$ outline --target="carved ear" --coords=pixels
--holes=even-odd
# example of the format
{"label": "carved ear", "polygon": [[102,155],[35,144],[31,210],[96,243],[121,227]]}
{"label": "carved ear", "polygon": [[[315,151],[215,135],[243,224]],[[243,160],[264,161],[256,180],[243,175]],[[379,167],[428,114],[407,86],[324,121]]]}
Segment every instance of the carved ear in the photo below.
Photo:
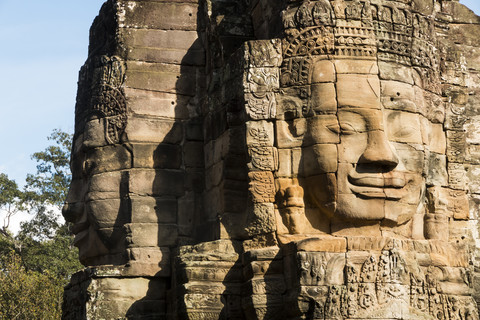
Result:
{"label": "carved ear", "polygon": [[287,120],[291,120],[295,118],[298,118],[302,116],[302,107],[304,103],[302,99],[296,91],[286,90],[282,89],[279,93],[276,94],[277,106],[277,115],[278,115],[277,119]]}
{"label": "carved ear", "polygon": [[302,114],[303,99],[293,95],[288,95],[282,92],[277,95],[277,120],[277,126],[276,130],[277,138],[277,143],[279,147],[297,147],[302,145],[306,127],[306,121]]}

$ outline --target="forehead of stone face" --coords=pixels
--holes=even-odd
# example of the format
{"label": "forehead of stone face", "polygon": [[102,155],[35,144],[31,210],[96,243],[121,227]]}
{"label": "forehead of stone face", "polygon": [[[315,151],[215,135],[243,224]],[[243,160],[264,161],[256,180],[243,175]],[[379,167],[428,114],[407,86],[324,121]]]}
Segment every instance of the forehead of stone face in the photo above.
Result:
{"label": "forehead of stone face", "polygon": [[337,77],[336,87],[337,93],[338,107],[355,107],[376,109],[380,109],[380,82],[378,76],[374,75],[356,74],[339,74]]}
{"label": "forehead of stone face", "polygon": [[96,116],[92,116],[87,119],[83,133],[83,140],[82,144],[84,149],[93,148],[108,145],[105,137],[105,120],[101,117]]}
{"label": "forehead of stone face", "polygon": [[376,61],[372,60],[344,59],[329,60],[323,59],[318,59],[312,63],[310,72],[311,98],[311,106],[316,113],[335,113],[337,107],[356,107],[380,109],[380,83],[378,75],[378,67]]}
{"label": "forehead of stone face", "polygon": [[131,164],[131,154],[129,150],[125,145],[119,144],[109,144],[105,138],[105,122],[103,118],[95,117],[91,117],[86,123],[85,130],[75,136],[73,143],[71,158],[71,170],[74,178],[86,178],[99,173],[115,171],[129,168]]}

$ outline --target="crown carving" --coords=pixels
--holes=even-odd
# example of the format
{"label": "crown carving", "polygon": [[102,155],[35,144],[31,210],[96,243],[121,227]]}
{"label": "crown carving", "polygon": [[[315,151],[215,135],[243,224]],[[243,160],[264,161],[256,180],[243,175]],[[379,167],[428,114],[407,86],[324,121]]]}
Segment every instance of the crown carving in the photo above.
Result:
{"label": "crown carving", "polygon": [[[435,29],[433,18],[411,10],[411,0],[393,1],[388,1],[381,3],[373,3],[367,0],[338,1],[319,0],[315,1],[291,2],[282,15],[285,32],[285,36],[283,44],[283,57],[287,60],[291,58],[302,57],[307,58],[318,55],[331,55],[339,57],[352,57],[363,59],[376,59],[432,69],[437,68]],[[298,70],[297,75],[306,74],[304,70]],[[302,82],[298,79],[295,83]]]}

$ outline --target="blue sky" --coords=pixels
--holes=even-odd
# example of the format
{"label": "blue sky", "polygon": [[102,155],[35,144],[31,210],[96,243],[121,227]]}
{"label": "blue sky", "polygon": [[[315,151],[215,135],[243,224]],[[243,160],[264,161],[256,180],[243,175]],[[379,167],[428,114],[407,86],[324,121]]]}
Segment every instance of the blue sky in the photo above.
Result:
{"label": "blue sky", "polygon": [[480,1],[478,0],[460,0],[460,4],[461,3],[465,5],[471,9],[478,15],[480,15]]}
{"label": "blue sky", "polygon": [[87,55],[89,27],[100,8],[104,0],[0,0],[0,40],[2,44],[0,52],[0,127],[0,172],[6,173],[22,185],[27,172],[35,173],[35,163],[29,158],[32,153],[42,150],[50,144],[47,138],[55,127],[66,131],[73,132],[73,118],[78,72]]}
{"label": "blue sky", "polygon": [[[55,127],[68,132],[73,132],[75,96],[78,71],[87,56],[89,27],[105,0],[0,0],[0,41],[1,45],[0,56],[0,172],[8,174],[10,178],[23,185],[26,174],[36,172],[36,163],[30,159],[31,154],[46,148],[50,143],[47,138]],[[10,230],[16,233],[19,229],[19,223],[32,217],[24,212],[19,212],[12,218]],[[0,223],[3,227],[3,216],[0,211]]]}

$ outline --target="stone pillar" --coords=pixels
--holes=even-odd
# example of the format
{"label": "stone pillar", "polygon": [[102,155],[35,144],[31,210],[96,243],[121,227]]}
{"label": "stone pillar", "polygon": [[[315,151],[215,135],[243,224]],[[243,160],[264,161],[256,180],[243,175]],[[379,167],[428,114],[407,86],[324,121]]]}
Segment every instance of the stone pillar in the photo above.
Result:
{"label": "stone pillar", "polygon": [[[137,319],[165,319],[167,312],[166,299],[172,272],[171,251],[179,245],[193,243],[194,220],[201,214],[204,179],[203,134],[200,106],[205,92],[205,51],[200,37],[205,33],[199,22],[199,4],[196,0],[174,1],[137,1],[109,0],[103,6],[90,31],[89,56],[80,73],[76,110],[76,124],[72,160],[73,183],[64,211],[65,218],[74,224],[75,242],[79,248],[81,263],[91,268],[73,277],[65,293],[65,319],[108,319],[130,317]],[[83,295],[85,304],[77,314],[71,308],[77,294]]]}

